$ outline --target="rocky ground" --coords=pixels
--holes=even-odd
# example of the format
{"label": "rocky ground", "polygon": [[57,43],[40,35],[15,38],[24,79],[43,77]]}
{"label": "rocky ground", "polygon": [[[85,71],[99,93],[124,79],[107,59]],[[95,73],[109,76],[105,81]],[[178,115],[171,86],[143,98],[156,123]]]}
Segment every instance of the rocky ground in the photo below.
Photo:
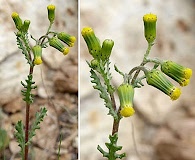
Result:
{"label": "rocky ground", "polygon": [[[78,159],[78,77],[78,43],[76,42],[75,46],[70,49],[70,53],[66,56],[64,56],[59,52],[51,47],[43,50],[43,64],[35,67],[34,79],[38,87],[35,91],[35,100],[30,110],[30,117],[32,122],[37,111],[44,106],[48,110],[47,115],[41,125],[41,129],[37,131],[30,148],[30,160],[56,160],[59,146],[60,138],[61,140],[61,159],[71,160],[74,159]],[[20,81],[25,81],[28,71],[28,65],[26,65],[26,61],[21,53],[17,48],[14,31],[16,31],[14,24],[11,18],[11,14],[14,10],[19,13],[22,19],[30,19],[31,21],[30,32],[36,39],[45,33],[48,26],[47,11],[47,4],[54,4],[56,7],[56,18],[53,26],[53,30],[58,31],[63,31],[75,36],[77,39],[77,25],[78,27],[77,12],[78,3],[76,0],[65,3],[62,1],[26,1],[0,0],[0,9],[1,13],[0,18],[0,43],[1,52],[0,57],[0,128],[6,130],[9,138],[9,143],[6,148],[0,150],[0,159],[13,160],[19,160],[19,148],[14,135],[14,127],[18,120],[24,120],[25,112],[25,104],[22,100],[20,91],[22,88]],[[35,44],[32,40],[31,45]]]}
{"label": "rocky ground", "polygon": [[[118,87],[122,82],[122,78],[113,69],[114,63],[123,71],[127,73],[133,66],[139,65],[143,57],[147,44],[144,37],[143,30],[143,23],[142,18],[144,14],[151,12],[157,14],[158,18],[157,23],[157,36],[155,44],[152,49],[149,57],[156,57],[167,60],[168,59],[189,67],[195,69],[194,61],[195,59],[195,30],[194,26],[195,18],[195,0],[185,1],[180,0],[164,1],[160,1],[144,0],[140,1],[134,0],[112,1],[96,0],[92,1],[88,0],[81,0],[81,27],[89,26],[93,28],[97,36],[102,41],[107,38],[113,39],[115,43],[111,57],[111,70],[113,74],[113,85]],[[195,93],[194,89],[195,81],[195,77],[193,74],[190,85],[186,87],[182,88],[182,94],[179,100],[175,101],[171,101],[169,97],[150,86],[146,85],[140,89],[136,89],[135,94],[134,105],[137,113],[131,118],[122,119],[119,132],[119,140],[118,144],[123,146],[123,151],[127,153],[127,160],[194,160],[195,137],[193,133],[195,133],[195,118],[194,111],[195,99],[194,101]],[[93,59],[89,54],[83,39],[81,37],[81,54],[80,67],[81,87],[80,91],[81,99],[81,110],[80,115],[81,129],[80,133],[81,145],[81,160],[89,159],[92,160],[103,160],[102,156],[96,148],[98,144],[106,149],[104,142],[108,142],[108,135],[111,134],[112,124],[112,118],[107,115],[108,111],[104,106],[102,100],[99,98],[98,91],[93,90],[90,80],[89,68],[85,61]]]}

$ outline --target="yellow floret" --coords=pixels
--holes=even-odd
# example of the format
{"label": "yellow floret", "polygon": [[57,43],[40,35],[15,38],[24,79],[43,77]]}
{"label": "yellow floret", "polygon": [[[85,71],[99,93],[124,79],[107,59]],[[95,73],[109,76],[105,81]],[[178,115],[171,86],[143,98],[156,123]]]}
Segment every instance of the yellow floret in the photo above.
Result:
{"label": "yellow floret", "polygon": [[13,18],[15,18],[19,16],[20,15],[16,12],[13,12],[11,16]]}
{"label": "yellow floret", "polygon": [[84,35],[88,34],[89,33],[93,32],[93,29],[89,27],[86,27],[82,29],[81,34]]}
{"label": "yellow floret", "polygon": [[180,82],[180,86],[182,86],[182,87],[186,86],[190,83],[190,79],[184,79]]}
{"label": "yellow floret", "polygon": [[53,5],[48,5],[47,8],[49,10],[55,10],[55,6]]}
{"label": "yellow floret", "polygon": [[72,37],[71,35],[70,40],[73,44],[76,40],[77,39],[73,36]]}
{"label": "yellow floret", "polygon": [[125,117],[129,117],[133,115],[135,112],[136,111],[132,108],[134,107],[126,106],[122,108],[120,112],[121,116]]}
{"label": "yellow floret", "polygon": [[192,74],[192,69],[188,68],[187,67],[184,71],[184,78],[189,79],[191,78]]}
{"label": "yellow floret", "polygon": [[150,13],[148,14],[147,14],[143,16],[143,20],[146,22],[156,22],[157,20],[157,16],[154,14]]}
{"label": "yellow floret", "polygon": [[36,57],[34,61],[34,64],[37,65],[42,64],[42,60],[41,57]]}
{"label": "yellow floret", "polygon": [[63,52],[61,52],[65,55],[67,55],[69,52],[69,48],[68,47],[64,47]]}
{"label": "yellow floret", "polygon": [[180,97],[181,93],[181,92],[180,88],[174,87],[172,90],[171,95],[170,93],[170,97],[172,100],[176,100]]}

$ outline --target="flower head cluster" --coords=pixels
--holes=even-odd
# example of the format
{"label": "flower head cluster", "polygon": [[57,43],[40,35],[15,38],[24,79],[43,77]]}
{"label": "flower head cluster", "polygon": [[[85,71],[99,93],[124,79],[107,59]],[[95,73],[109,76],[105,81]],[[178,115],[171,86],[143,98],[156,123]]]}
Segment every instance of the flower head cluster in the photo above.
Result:
{"label": "flower head cluster", "polygon": [[[53,37],[50,39],[49,40],[49,45],[55,48],[61,52],[65,55],[67,55],[69,52],[69,48],[70,47],[72,47],[73,47],[76,40],[76,38],[75,37],[68,34],[64,32],[61,32],[57,34],[57,37]],[[69,47],[64,46],[66,45],[62,44],[64,43],[68,45]]]}
{"label": "flower head cluster", "polygon": [[87,45],[89,52],[92,56],[93,58],[98,60],[107,61],[109,59],[112,49],[114,45],[114,41],[110,39],[108,39],[104,40],[103,45],[102,43],[102,48],[99,40],[98,38],[97,38],[92,28],[88,27],[84,27],[86,28],[83,28],[81,33]]}
{"label": "flower head cluster", "polygon": [[[11,15],[16,27],[18,30],[18,32],[16,34],[19,46],[19,48],[25,50],[23,53],[24,53],[28,62],[34,62],[29,64],[38,65],[42,63],[42,48],[48,47],[47,46],[47,42],[51,46],[55,48],[61,52],[65,55],[67,55],[69,52],[69,47],[73,47],[76,40],[76,38],[75,37],[68,34],[69,33],[61,32],[56,32],[50,31],[50,30],[55,18],[55,6],[53,5],[49,5],[47,6],[48,14],[48,18],[50,22],[50,24],[47,31],[45,35],[41,36],[41,38],[37,40],[33,38],[36,42],[36,45],[31,48],[30,49],[30,45],[28,45],[29,40],[28,39],[28,31],[30,23],[30,21],[28,20],[26,20],[23,22],[18,13],[14,12]],[[32,61],[30,56],[30,59],[28,54],[31,50],[35,58]],[[48,41],[46,42],[43,41],[46,39],[48,39]],[[64,43],[69,46],[67,47],[62,43]],[[25,44],[25,46],[22,45]]]}
{"label": "flower head cluster", "polygon": [[25,20],[24,23],[17,12],[13,12],[11,16],[14,22],[16,27],[18,30],[18,31],[23,32],[27,33],[26,32],[28,31],[30,23],[30,20]]}
{"label": "flower head cluster", "polygon": [[121,116],[126,117],[128,117],[132,116],[135,112],[133,108],[133,102],[134,94],[134,90],[133,86],[127,83],[123,84],[122,84],[117,88],[119,89],[117,89],[120,102],[120,106],[121,108],[120,112]]}

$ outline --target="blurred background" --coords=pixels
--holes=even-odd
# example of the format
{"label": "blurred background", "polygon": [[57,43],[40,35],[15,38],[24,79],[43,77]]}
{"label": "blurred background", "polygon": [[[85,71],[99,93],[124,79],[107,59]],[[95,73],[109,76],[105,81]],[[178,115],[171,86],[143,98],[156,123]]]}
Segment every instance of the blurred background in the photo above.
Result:
{"label": "blurred background", "polygon": [[[150,57],[157,57],[161,59],[174,61],[184,66],[191,68],[195,71],[195,29],[194,25],[195,21],[195,0],[190,0],[186,1],[180,0],[166,0],[162,1],[158,0],[125,0],[121,1],[117,0],[108,1],[102,0],[81,0],[80,7],[81,15],[80,28],[91,26],[102,43],[105,38],[113,39],[115,43],[111,57],[111,68],[113,75],[113,85],[117,86],[122,83],[122,77],[115,72],[113,68],[115,63],[121,71],[128,73],[131,68],[140,64],[147,47],[147,43],[144,37],[142,16],[147,13],[154,13],[158,15],[157,26],[157,37],[154,45],[150,53]],[[123,118],[120,125],[118,145],[124,146],[122,151],[127,153],[126,160],[194,160],[195,136],[195,76],[193,75],[191,79],[191,83],[187,86],[182,88],[182,96],[176,101],[171,101],[169,97],[153,87],[146,85],[140,89],[135,90],[134,106],[137,113],[130,118]],[[88,51],[86,45],[81,35],[80,42],[80,97],[81,101],[80,106],[80,146],[81,160],[103,160],[102,155],[97,149],[97,144],[106,149],[104,142],[108,142],[108,135],[111,134],[112,126],[112,117],[107,115],[108,109],[104,107],[103,101],[99,97],[98,91],[94,90],[90,81],[89,67],[87,65],[86,60],[90,61],[92,58]]]}
{"label": "blurred background", "polygon": [[[20,82],[25,80],[29,71],[24,56],[17,47],[16,42],[16,35],[13,33],[17,31],[11,17],[12,12],[18,12],[22,19],[29,19],[31,22],[29,31],[32,36],[37,39],[41,36],[46,33],[49,23],[47,16],[47,6],[53,3],[56,7],[56,16],[52,30],[55,31],[63,31],[75,36],[77,39],[78,29],[78,0],[57,1],[53,0],[17,0],[0,0],[0,51],[1,49],[0,58],[0,126],[1,130],[0,143],[0,159],[11,160],[17,160],[21,159],[18,154],[20,149],[13,134],[14,132],[14,126],[19,119],[24,121],[25,111],[25,104],[22,100],[20,90],[23,88]],[[35,133],[38,133],[33,139],[33,147],[30,148],[32,160],[56,160],[58,150],[60,135],[62,136],[61,143],[61,159],[71,160],[72,159],[77,159],[78,138],[77,129],[78,125],[77,120],[78,116],[78,95],[77,97],[78,89],[78,43],[76,42],[75,46],[70,48],[70,52],[67,56],[63,56],[63,54],[51,47],[43,50],[43,64],[35,67],[34,79],[39,88],[34,92],[35,96],[35,101],[31,107],[30,116],[33,120],[36,111],[42,106],[46,107],[48,111],[47,115],[41,125],[41,129]],[[35,45],[34,41],[31,41],[31,46]],[[4,131],[8,134],[6,135]]]}

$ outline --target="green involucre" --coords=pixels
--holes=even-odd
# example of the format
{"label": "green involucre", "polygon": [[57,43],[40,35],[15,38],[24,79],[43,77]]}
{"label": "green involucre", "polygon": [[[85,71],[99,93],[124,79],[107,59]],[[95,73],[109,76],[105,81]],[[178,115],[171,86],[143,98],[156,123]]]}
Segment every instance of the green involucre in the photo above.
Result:
{"label": "green involucre", "polygon": [[143,16],[144,26],[144,33],[145,37],[148,42],[149,43],[153,43],[156,37],[156,26],[157,16],[154,14],[150,14],[152,13],[148,14],[147,14]]}
{"label": "green involucre", "polygon": [[101,53],[101,46],[99,41],[97,37],[96,37],[94,32],[92,28],[88,27],[84,27],[86,28],[83,28],[81,33],[87,45],[89,52],[93,57],[93,58],[98,59],[100,59]]}
{"label": "green involucre", "polygon": [[164,73],[173,79],[181,85],[179,86],[185,86],[189,84],[191,76],[192,76],[192,70],[189,68],[187,68],[179,64],[172,61],[164,61],[161,65],[161,69],[163,73]]}
{"label": "green involucre", "polygon": [[174,86],[163,74],[160,70],[156,69],[152,69],[152,70],[147,72],[146,75],[146,80],[149,85],[151,85],[160,90],[169,96],[170,96],[171,99],[174,100],[178,99],[181,93],[180,89]]}
{"label": "green involucre", "polygon": [[110,39],[106,39],[106,41],[105,39],[102,45],[101,52],[101,59],[104,61],[108,59],[109,59],[109,58],[111,54],[112,49],[114,45],[114,41]]}

